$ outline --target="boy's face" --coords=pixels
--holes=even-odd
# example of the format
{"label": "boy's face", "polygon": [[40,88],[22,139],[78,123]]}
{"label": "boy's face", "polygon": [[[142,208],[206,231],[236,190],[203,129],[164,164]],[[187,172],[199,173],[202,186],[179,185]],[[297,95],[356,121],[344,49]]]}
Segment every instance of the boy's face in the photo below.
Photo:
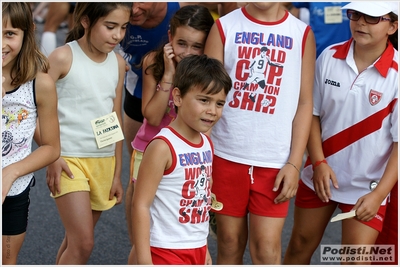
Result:
{"label": "boy's face", "polygon": [[174,102],[178,109],[178,117],[183,123],[187,125],[190,130],[197,132],[206,132],[220,119],[226,99],[226,95],[223,89],[218,94],[207,94],[203,91],[198,87],[193,87],[188,91],[184,97],[180,97],[180,92],[178,88],[174,88]]}

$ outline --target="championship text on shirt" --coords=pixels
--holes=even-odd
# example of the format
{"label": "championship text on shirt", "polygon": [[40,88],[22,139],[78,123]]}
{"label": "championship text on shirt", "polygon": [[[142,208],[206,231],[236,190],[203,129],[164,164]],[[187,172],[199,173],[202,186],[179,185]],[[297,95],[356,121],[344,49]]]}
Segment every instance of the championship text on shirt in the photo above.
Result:
{"label": "championship text on shirt", "polygon": [[[264,33],[248,32],[237,32],[235,38],[235,43],[239,44],[238,49],[238,59],[236,69],[236,79],[233,84],[234,93],[233,100],[228,103],[231,107],[273,114],[275,110],[276,101],[279,94],[283,71],[283,67],[279,67],[265,63],[270,62],[282,64],[286,61],[286,50],[291,50],[293,46],[293,38],[277,34],[269,34],[267,37]],[[252,60],[261,54],[261,47],[268,47],[266,54],[267,59],[263,61],[258,61],[258,69],[263,70],[265,78],[265,85],[263,93],[258,93],[255,102],[249,100],[249,95],[260,87],[259,80],[251,83],[243,90],[240,89],[244,87],[247,80],[252,77],[251,66]]]}

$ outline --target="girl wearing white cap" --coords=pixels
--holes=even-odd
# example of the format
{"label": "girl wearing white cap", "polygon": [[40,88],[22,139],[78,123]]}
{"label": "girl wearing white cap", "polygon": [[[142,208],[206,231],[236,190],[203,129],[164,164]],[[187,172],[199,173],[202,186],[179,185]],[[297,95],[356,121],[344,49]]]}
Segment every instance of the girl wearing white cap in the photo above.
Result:
{"label": "girl wearing white cap", "polygon": [[[373,245],[382,228],[388,195],[397,181],[398,171],[397,161],[398,157],[398,54],[397,50],[398,2],[375,2],[352,2],[342,8],[347,10],[352,38],[348,41],[332,45],[324,50],[316,62],[313,97],[314,101],[313,120],[308,145],[309,157],[302,172],[296,197],[293,232],[284,259],[284,264],[309,264],[312,256],[319,244],[329,220],[337,207],[344,213],[355,210],[355,216],[342,221],[342,244],[353,245]],[[371,262],[365,257],[359,257],[360,261],[354,258],[353,263],[365,264]]]}

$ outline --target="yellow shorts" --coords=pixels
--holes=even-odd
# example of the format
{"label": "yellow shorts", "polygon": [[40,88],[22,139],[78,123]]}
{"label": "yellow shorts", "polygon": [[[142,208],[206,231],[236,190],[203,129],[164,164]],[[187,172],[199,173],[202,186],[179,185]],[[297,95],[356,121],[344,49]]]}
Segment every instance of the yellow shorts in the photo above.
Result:
{"label": "yellow shorts", "polygon": [[61,175],[60,186],[60,193],[54,196],[50,194],[54,199],[69,193],[83,191],[88,191],[90,196],[92,210],[101,211],[107,210],[113,207],[118,199],[114,196],[112,200],[108,200],[114,177],[115,167],[115,157],[95,158],[84,158],[62,157],[66,162],[74,177],[73,179],[69,178],[65,172],[63,171]]}
{"label": "yellow shorts", "polygon": [[138,151],[135,149],[134,149],[131,157],[130,170],[130,183],[135,182],[136,182],[140,165],[142,160],[143,154],[143,152]]}

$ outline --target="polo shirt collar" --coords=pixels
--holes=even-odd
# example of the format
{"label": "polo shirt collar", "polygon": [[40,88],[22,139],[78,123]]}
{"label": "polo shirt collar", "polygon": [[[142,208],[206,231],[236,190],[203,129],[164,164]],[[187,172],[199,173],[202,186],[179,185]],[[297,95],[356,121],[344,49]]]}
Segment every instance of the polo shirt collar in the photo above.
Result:
{"label": "polo shirt collar", "polygon": [[[392,67],[393,60],[394,54],[394,50],[393,46],[389,40],[388,44],[385,50],[378,60],[374,63],[374,66],[381,75],[381,76],[386,77],[390,68]],[[332,47],[331,49],[335,49],[336,51],[333,56],[334,58],[341,59],[345,60],[348,54],[353,43],[353,38],[352,38],[347,41],[341,44]]]}

